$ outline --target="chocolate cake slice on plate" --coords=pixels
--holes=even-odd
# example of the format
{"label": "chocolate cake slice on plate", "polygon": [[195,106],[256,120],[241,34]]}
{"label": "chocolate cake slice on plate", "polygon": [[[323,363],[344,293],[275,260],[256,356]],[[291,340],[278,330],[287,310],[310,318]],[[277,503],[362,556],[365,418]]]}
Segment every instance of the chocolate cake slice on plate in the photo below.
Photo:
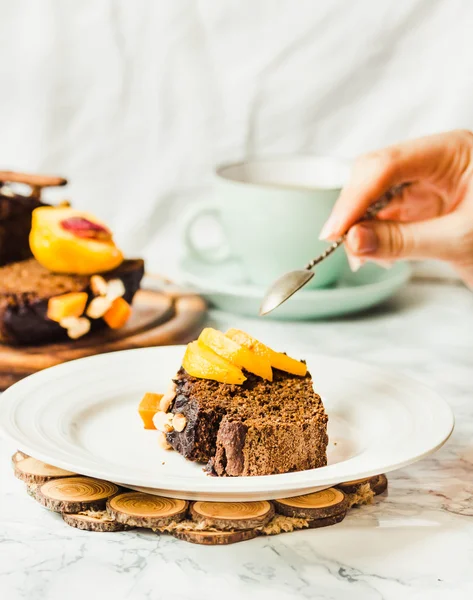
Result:
{"label": "chocolate cake slice on plate", "polygon": [[207,463],[210,471],[219,476],[243,476],[264,475],[311,469],[326,465],[327,427],[327,418],[320,396],[313,391],[312,379],[309,373],[302,377],[274,370],[272,383],[246,372],[247,380],[240,386],[192,377],[181,368],[176,379],[177,393],[171,412],[183,414],[188,422],[183,432],[173,431],[166,438],[173,448],[190,460]]}
{"label": "chocolate cake slice on plate", "polygon": [[[53,274],[34,259],[30,259],[10,264],[0,268],[0,342],[11,344],[37,344],[59,339],[67,339],[67,331],[56,322],[47,318],[48,302],[50,298],[71,292],[87,292],[92,299],[93,295],[90,286],[91,276],[85,275]],[[121,279],[125,288],[124,300],[131,304],[132,300],[140,285],[144,272],[144,263],[142,259],[126,260],[117,268],[102,274],[105,280]],[[102,319],[94,320],[94,328],[105,325]]]}
{"label": "chocolate cake slice on plate", "polygon": [[[23,260],[32,256],[28,241],[32,219],[32,213],[37,207],[49,206],[41,201],[41,190],[45,187],[63,186],[67,183],[66,179],[54,176],[27,174],[8,171],[0,171],[0,266],[13,262]],[[25,184],[31,188],[31,195],[23,195],[9,186],[10,183],[17,184]]]}

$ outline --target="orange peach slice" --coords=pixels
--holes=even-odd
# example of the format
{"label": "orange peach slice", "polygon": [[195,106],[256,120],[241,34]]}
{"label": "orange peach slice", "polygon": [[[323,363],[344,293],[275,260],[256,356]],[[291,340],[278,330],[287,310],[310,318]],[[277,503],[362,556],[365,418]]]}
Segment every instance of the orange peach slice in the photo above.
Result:
{"label": "orange peach slice", "polygon": [[154,415],[159,411],[159,407],[160,401],[164,394],[146,393],[143,397],[139,405],[138,411],[141,418],[143,422],[145,429],[156,429],[153,420]]}
{"label": "orange peach slice", "polygon": [[260,356],[226,336],[220,331],[210,328],[205,328],[199,336],[199,341],[212,349],[215,353],[229,361],[234,365],[269,381],[273,380],[271,365],[269,361],[266,357]]}
{"label": "orange peach slice", "polygon": [[67,317],[80,317],[84,312],[88,298],[88,294],[85,292],[72,292],[50,298],[48,302],[47,317],[51,320],[58,322]]}
{"label": "orange peach slice", "polygon": [[31,251],[40,264],[52,272],[88,275],[111,270],[119,266],[123,260],[123,255],[113,241],[111,232],[104,224],[91,214],[69,208],[53,207],[41,207],[34,210],[32,216],[32,226],[29,239]]}
{"label": "orange peach slice", "polygon": [[224,358],[215,353],[214,351],[199,341],[194,341],[188,345],[182,362],[182,366],[188,374],[194,377],[205,379],[210,379],[221,383],[241,385],[246,379],[241,370]]}
{"label": "orange peach slice", "polygon": [[306,364],[282,353],[277,352],[240,330],[234,329],[230,329],[226,334],[227,337],[248,348],[258,355],[268,359],[272,367],[299,376],[305,376],[307,372],[307,368]]}

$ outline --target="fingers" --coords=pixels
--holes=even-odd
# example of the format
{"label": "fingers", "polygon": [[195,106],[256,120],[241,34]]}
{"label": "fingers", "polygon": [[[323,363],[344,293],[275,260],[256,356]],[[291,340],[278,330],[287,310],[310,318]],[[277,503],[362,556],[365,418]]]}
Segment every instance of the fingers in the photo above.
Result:
{"label": "fingers", "polygon": [[342,191],[329,219],[323,228],[320,237],[324,239],[335,239],[346,232],[353,224],[362,218],[368,207],[390,188],[403,182],[423,180],[434,182],[447,191],[451,179],[455,184],[470,164],[472,144],[471,134],[462,131],[426,137],[396,145],[363,156],[356,161],[349,181]]}
{"label": "fingers", "polygon": [[402,258],[413,259],[434,258],[454,262],[460,260],[468,250],[459,242],[460,220],[457,215],[451,214],[440,218],[413,223],[404,223],[384,221],[366,221],[352,227],[348,233],[346,240],[348,252],[358,259],[394,260]]}
{"label": "fingers", "polygon": [[425,220],[438,217],[447,212],[446,204],[442,196],[434,190],[426,188],[426,186],[414,184],[405,189],[403,194],[394,198],[387,207],[378,213],[377,218],[384,220],[408,222]]}

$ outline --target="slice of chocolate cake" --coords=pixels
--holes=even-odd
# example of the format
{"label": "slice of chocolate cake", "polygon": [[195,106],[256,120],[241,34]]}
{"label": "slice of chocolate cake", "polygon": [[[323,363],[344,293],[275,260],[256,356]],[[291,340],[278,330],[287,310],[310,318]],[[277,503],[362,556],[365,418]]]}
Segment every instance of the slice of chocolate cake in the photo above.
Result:
{"label": "slice of chocolate cake", "polygon": [[182,431],[173,431],[167,434],[167,442],[189,460],[206,463],[210,471],[219,476],[245,476],[266,475],[311,469],[326,465],[327,427],[328,418],[319,395],[314,392],[311,375],[299,376],[273,369],[273,381],[268,381],[245,371],[246,381],[241,385],[231,385],[211,380],[192,377],[182,367],[176,378],[176,396],[171,407],[171,413],[185,415],[186,425]]}
{"label": "slice of chocolate cake", "polygon": [[[52,297],[71,292],[86,291],[92,299],[90,287],[90,275],[55,274],[44,268],[34,258],[11,264],[0,268],[0,342],[11,344],[37,344],[59,339],[67,339],[67,331],[56,322],[47,318],[48,300]],[[130,304],[139,286],[144,273],[144,262],[140,259],[126,260],[117,268],[101,275],[107,280],[121,279],[125,288],[124,299]],[[93,324],[95,328],[105,325],[103,319],[96,319]]]}
{"label": "slice of chocolate cake", "polygon": [[28,241],[31,226],[32,214],[33,210],[41,206],[47,206],[38,199],[30,196],[24,196],[12,193],[6,188],[0,187],[0,266],[16,261],[24,260],[32,256]]}
{"label": "slice of chocolate cake", "polygon": [[[67,183],[66,179],[54,176],[19,173],[8,171],[0,171],[0,266],[14,262],[24,260],[32,256],[28,241],[32,219],[32,213],[37,207],[49,206],[41,201],[41,190],[45,187],[63,186]],[[10,183],[19,184],[25,184],[31,188],[31,195],[23,195],[11,189]]]}

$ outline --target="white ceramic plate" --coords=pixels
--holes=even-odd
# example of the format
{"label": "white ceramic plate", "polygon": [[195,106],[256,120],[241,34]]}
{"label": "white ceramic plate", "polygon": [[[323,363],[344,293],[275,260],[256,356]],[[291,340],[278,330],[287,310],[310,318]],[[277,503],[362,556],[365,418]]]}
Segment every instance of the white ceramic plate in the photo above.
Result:
{"label": "white ceramic plate", "polygon": [[341,482],[390,471],[416,461],[440,447],[450,435],[454,422],[451,410],[444,400],[427,387],[402,375],[357,362],[318,355],[305,356],[316,388],[322,396],[329,418],[329,463],[327,467],[293,473],[260,477],[218,478],[205,475],[201,466],[187,461],[177,453],[161,450],[156,442],[156,432],[144,430],[137,412],[138,403],[146,391],[163,391],[180,365],[185,347],[175,346],[132,350],[100,355],[66,363],[38,373],[14,385],[2,395],[0,403],[0,423],[4,432],[17,443],[18,448],[39,459],[65,469],[135,487],[153,488],[152,492],[185,499],[244,500],[281,497],[301,494]]}

